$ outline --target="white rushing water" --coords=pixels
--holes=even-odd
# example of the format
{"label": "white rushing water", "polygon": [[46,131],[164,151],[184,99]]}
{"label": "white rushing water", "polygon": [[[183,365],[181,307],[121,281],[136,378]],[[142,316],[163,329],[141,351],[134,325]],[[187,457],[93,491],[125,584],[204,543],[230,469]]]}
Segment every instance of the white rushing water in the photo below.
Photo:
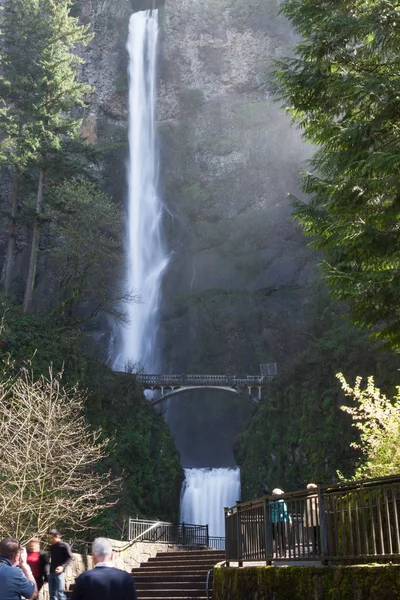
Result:
{"label": "white rushing water", "polygon": [[126,285],[129,290],[139,294],[141,302],[128,304],[126,308],[129,324],[120,328],[113,367],[117,370],[124,370],[128,363],[140,364],[148,373],[159,371],[159,359],[157,339],[159,323],[158,316],[162,276],[168,261],[162,238],[161,225],[163,207],[158,190],[158,151],[155,118],[157,84],[157,51],[159,31],[157,10],[138,12],[132,15],[130,21],[127,47],[129,54],[129,108],[130,112],[129,143],[128,186],[129,193],[127,213],[126,250],[127,259]]}
{"label": "white rushing water", "polygon": [[181,499],[181,522],[199,525],[209,525],[209,535],[215,537],[225,537],[224,516],[224,507],[233,506],[240,497],[241,490],[240,481],[240,468],[219,468],[203,469],[185,469],[185,479],[182,490]]}

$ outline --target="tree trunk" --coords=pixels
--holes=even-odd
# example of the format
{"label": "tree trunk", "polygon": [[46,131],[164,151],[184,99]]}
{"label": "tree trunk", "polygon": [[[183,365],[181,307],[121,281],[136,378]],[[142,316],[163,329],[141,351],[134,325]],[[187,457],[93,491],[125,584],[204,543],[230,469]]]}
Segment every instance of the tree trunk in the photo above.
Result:
{"label": "tree trunk", "polygon": [[5,294],[8,295],[10,290],[16,243],[16,221],[18,214],[18,203],[19,181],[19,174],[17,168],[14,169],[13,184],[11,211],[9,222],[8,244],[7,247],[4,272],[3,287]]}
{"label": "tree trunk", "polygon": [[23,305],[23,312],[24,314],[29,312],[31,308],[34,285],[36,272],[38,251],[40,232],[40,215],[42,208],[44,188],[44,183],[45,169],[41,166],[39,174],[38,194],[37,195],[36,212],[33,229],[30,258]]}

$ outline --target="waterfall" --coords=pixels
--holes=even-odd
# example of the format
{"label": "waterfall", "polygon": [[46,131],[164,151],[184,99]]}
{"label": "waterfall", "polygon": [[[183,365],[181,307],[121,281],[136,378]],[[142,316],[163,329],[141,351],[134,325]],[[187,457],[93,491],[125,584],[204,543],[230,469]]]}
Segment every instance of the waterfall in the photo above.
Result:
{"label": "waterfall", "polygon": [[224,514],[224,507],[229,507],[235,504],[240,498],[240,468],[217,468],[209,469],[203,468],[201,469],[185,469],[185,479],[182,490],[181,499],[181,521],[190,524],[209,525],[209,536],[214,537],[225,537]]}
{"label": "waterfall", "polygon": [[162,238],[161,227],[163,209],[158,190],[158,151],[155,118],[156,108],[157,78],[158,10],[150,10],[135,13],[131,16],[127,46],[129,57],[129,109],[130,113],[129,134],[128,195],[126,241],[127,270],[125,276],[126,288],[140,295],[140,303],[129,303],[125,308],[129,322],[127,326],[121,326],[117,336],[114,366],[115,370],[124,370],[128,363],[143,366],[148,373],[157,372],[160,368],[157,339],[159,323],[158,315],[160,302],[160,292],[162,276],[168,261]]}

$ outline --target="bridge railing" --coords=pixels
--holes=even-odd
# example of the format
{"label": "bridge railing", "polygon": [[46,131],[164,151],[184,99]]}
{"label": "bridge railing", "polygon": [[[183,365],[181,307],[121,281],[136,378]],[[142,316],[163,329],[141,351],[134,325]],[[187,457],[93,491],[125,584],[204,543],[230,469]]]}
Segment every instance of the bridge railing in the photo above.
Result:
{"label": "bridge railing", "polygon": [[238,376],[234,375],[203,375],[183,374],[179,375],[145,374],[138,374],[136,379],[144,385],[157,387],[180,386],[184,385],[189,386],[207,386],[205,385],[234,387],[237,386],[262,386],[273,379],[274,375],[262,375],[252,376],[242,375]]}
{"label": "bridge railing", "polygon": [[297,492],[277,496],[267,495],[250,502],[238,502],[235,507],[225,509],[226,544],[226,560],[242,563],[248,561],[265,561],[268,565],[273,561],[303,561],[342,562],[391,561],[400,559],[400,476],[329,486],[319,485],[316,490]]}
{"label": "bridge railing", "polygon": [[197,525],[182,523],[173,523],[129,518],[129,540],[158,543],[164,543],[188,546],[200,546],[209,547],[210,539],[208,532],[208,525]]}

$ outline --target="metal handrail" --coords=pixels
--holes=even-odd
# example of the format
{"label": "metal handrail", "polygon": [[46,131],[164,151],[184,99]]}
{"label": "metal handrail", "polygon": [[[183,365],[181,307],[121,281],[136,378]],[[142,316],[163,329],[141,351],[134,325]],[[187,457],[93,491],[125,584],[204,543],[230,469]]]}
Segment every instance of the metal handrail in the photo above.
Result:
{"label": "metal handrail", "polygon": [[[140,538],[144,541],[163,543],[170,543],[179,545],[208,547],[209,543],[208,525],[199,525],[183,523],[174,523],[158,521],[150,521],[130,518],[129,521],[129,537],[131,540]],[[144,531],[140,531],[143,527]]]}
{"label": "metal handrail", "polygon": [[250,501],[239,502],[233,507],[225,509],[226,541],[226,559],[240,563],[247,561],[266,561],[268,565],[273,561],[317,560],[323,562],[386,560],[400,559],[400,475],[355,482],[345,482],[335,485],[318,485],[316,490],[298,491],[276,496],[267,495]]}
{"label": "metal handrail", "polygon": [[[206,581],[206,592],[207,600],[209,600],[211,599],[210,592],[210,586],[211,574],[213,574],[213,570],[214,570],[213,568],[208,571]],[[212,593],[212,588],[211,591]]]}
{"label": "metal handrail", "polygon": [[214,548],[216,550],[225,550],[225,537],[221,537],[211,536],[209,538],[209,544],[208,544],[210,548]]}

